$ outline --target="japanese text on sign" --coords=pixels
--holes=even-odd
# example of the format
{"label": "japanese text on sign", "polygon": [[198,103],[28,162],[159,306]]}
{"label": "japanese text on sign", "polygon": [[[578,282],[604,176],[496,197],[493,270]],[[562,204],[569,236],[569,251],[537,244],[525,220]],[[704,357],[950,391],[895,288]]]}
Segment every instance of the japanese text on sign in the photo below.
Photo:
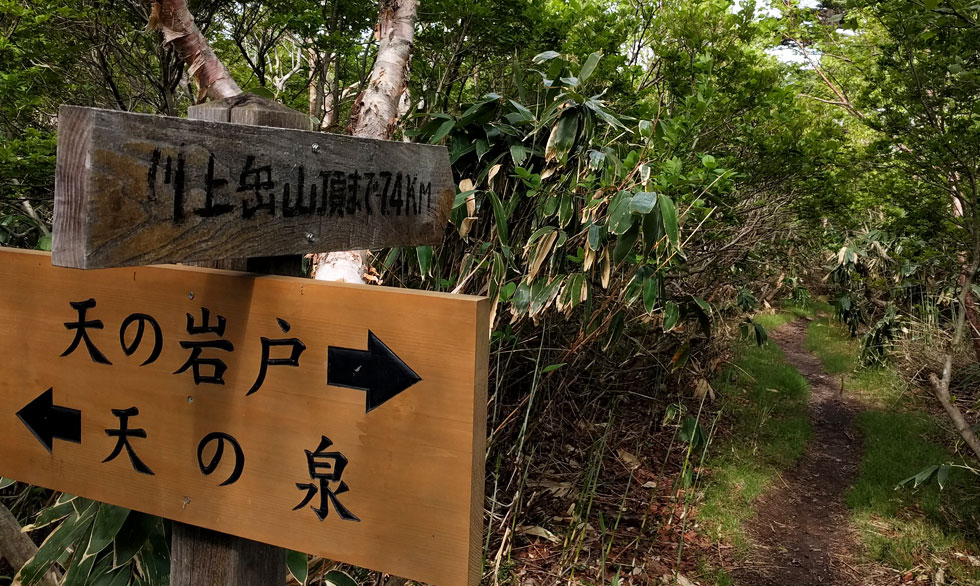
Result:
{"label": "japanese text on sign", "polygon": [[[321,521],[327,518],[331,504],[342,520],[358,522],[359,518],[340,502],[339,495],[351,490],[342,477],[349,460],[340,451],[325,451],[334,444],[327,436],[323,436],[315,451],[306,450],[309,478],[319,483],[296,483],[296,487],[307,494],[293,510],[303,509],[319,493],[319,505],[310,507]],[[201,307],[200,321],[186,313],[187,335],[208,336],[207,340],[181,340],[178,346],[191,352],[184,363],[174,374],[179,375],[191,369],[195,385],[206,384],[224,385],[223,375],[228,368],[218,352],[234,352],[234,344],[223,338],[226,327],[226,316],[216,315],[213,323],[209,308]],[[140,415],[139,407],[133,406],[126,408],[111,408],[112,415],[118,419],[118,427],[105,430],[106,436],[115,440],[112,450],[101,463],[110,463],[125,451],[133,470],[141,474],[154,475],[152,468],[137,454],[132,439],[146,440],[147,447],[153,444],[145,429],[132,426],[131,419]],[[218,486],[227,486],[239,481],[245,470],[245,451],[237,439],[228,433],[215,430],[204,435],[197,447],[197,463],[201,473],[207,476],[215,472],[225,453],[226,442],[231,448],[234,460],[233,472]],[[69,306],[76,312],[75,321],[66,321],[63,327],[74,335],[60,357],[70,356],[83,345],[93,363],[109,366],[113,365],[92,339],[92,331],[105,329],[102,319],[93,319],[89,311],[97,308],[96,299],[69,302]],[[153,316],[143,313],[133,313],[122,320],[119,330],[119,343],[127,358],[136,353],[142,345],[147,324],[153,331],[153,340],[148,356],[139,366],[152,365],[161,355],[166,339],[159,323]],[[307,346],[297,338],[273,339],[261,336],[261,355],[256,379],[246,394],[251,395],[260,389],[271,366],[300,366],[300,357]],[[19,411],[19,417],[51,452],[52,441],[41,439],[43,433],[58,433],[57,429],[39,430],[43,426],[54,426],[48,411],[54,410],[52,388]],[[278,329],[287,334],[292,326],[285,320],[277,317]],[[273,353],[273,348],[288,348],[286,352]],[[73,410],[75,419],[80,419],[81,411]],[[81,443],[80,434],[71,441]],[[205,452],[210,450],[210,456],[205,463]]]}
{"label": "japanese text on sign", "polygon": [[240,172],[234,177],[222,177],[216,169],[214,154],[209,154],[206,171],[200,186],[204,191],[203,206],[186,210],[185,195],[189,189],[187,163],[183,152],[165,153],[158,148],[153,150],[147,172],[147,198],[154,202],[167,188],[173,200],[173,223],[179,224],[185,221],[187,212],[207,219],[237,212],[243,220],[261,217],[294,217],[313,214],[330,217],[365,215],[417,216],[432,211],[432,181],[420,180],[417,174],[399,171],[368,172],[321,169],[306,169],[302,164],[287,171],[257,161],[257,156],[249,155],[239,165]]}

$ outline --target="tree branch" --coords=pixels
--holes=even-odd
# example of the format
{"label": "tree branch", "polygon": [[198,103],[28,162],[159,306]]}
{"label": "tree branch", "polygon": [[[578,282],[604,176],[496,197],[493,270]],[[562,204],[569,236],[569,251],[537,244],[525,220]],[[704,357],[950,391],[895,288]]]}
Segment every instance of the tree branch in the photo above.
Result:
{"label": "tree branch", "polygon": [[795,38],[787,36],[798,48],[806,60],[828,88],[838,97],[841,106],[850,112],[856,117],[863,120],[865,117],[863,113],[855,107],[846,95],[845,91],[831,80],[823,69],[812,57],[800,41]]}
{"label": "tree branch", "polygon": [[972,278],[976,273],[980,264],[977,246],[974,246],[973,262],[965,270],[963,275],[970,275],[963,279],[957,301],[959,306],[954,331],[953,338],[945,356],[941,378],[934,373],[930,374],[929,379],[935,395],[953,422],[957,432],[974,453],[976,457],[980,460],[980,440],[950,396],[949,389],[952,377],[952,364],[955,351],[963,339],[966,321],[967,305],[967,300],[971,293]]}

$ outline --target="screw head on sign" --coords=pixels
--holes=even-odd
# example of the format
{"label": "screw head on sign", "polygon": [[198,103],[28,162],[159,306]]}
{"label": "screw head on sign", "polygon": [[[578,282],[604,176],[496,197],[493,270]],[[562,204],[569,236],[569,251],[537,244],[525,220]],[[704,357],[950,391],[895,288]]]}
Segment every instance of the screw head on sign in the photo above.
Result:
{"label": "screw head on sign", "polygon": [[319,146],[317,143],[313,143],[311,148],[314,153],[318,152],[320,147]]}
{"label": "screw head on sign", "polygon": [[315,241],[316,239],[315,235],[310,232],[306,234],[306,237],[307,241],[311,243]]}

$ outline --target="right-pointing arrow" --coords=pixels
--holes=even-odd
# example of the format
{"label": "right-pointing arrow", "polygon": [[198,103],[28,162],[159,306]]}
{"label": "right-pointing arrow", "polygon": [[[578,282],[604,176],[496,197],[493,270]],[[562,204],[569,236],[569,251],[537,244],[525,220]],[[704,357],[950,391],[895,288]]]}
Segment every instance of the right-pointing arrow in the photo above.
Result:
{"label": "right-pointing arrow", "polygon": [[53,388],[49,388],[19,411],[17,416],[50,453],[52,450],[54,438],[77,443],[81,443],[81,410],[53,405]]}
{"label": "right-pointing arrow", "polygon": [[368,331],[368,350],[360,350],[338,347],[328,347],[327,384],[366,391],[366,413],[371,411],[423,379],[393,352],[372,332]]}

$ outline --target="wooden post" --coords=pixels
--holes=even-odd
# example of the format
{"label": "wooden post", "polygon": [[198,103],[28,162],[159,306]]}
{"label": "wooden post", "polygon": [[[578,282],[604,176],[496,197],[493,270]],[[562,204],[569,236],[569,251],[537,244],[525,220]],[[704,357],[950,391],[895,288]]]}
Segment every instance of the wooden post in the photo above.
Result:
{"label": "wooden post", "polygon": [[190,525],[174,522],[171,544],[171,586],[228,586],[232,585],[255,586],[282,586],[286,581],[285,550],[261,543]]}
{"label": "wooden post", "polygon": [[[171,586],[283,586],[286,580],[285,550],[280,548],[181,523],[174,523],[171,545]],[[309,130],[310,117],[280,104],[249,94],[241,95],[190,107],[188,113],[190,119]],[[192,263],[201,266],[225,269],[297,276],[301,274],[301,256],[247,259],[231,259],[206,263]]]}

